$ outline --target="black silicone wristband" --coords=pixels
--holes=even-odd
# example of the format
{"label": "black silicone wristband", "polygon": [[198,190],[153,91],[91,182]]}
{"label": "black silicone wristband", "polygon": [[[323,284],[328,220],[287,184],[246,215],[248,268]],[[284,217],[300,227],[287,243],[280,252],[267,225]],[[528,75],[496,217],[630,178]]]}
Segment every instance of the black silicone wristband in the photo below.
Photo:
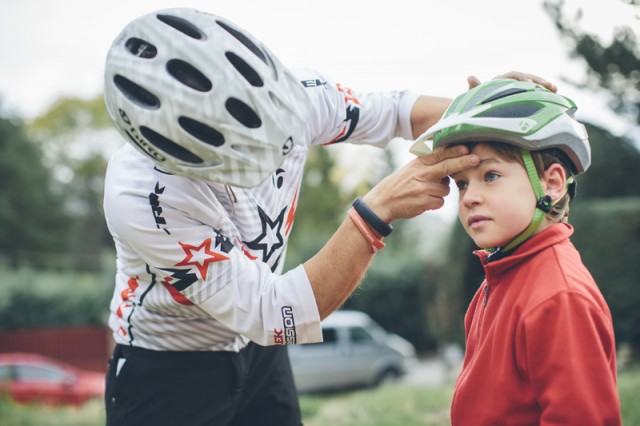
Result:
{"label": "black silicone wristband", "polygon": [[375,231],[380,235],[384,237],[389,235],[393,229],[391,225],[386,223],[371,210],[361,198],[357,198],[352,205],[356,211],[367,223]]}

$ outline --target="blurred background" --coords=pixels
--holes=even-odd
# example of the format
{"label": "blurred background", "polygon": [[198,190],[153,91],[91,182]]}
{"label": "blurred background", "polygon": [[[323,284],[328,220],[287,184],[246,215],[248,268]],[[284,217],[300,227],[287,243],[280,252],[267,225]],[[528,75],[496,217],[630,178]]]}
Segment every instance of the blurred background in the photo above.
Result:
{"label": "blurred background", "polygon": [[[446,2],[397,0],[391,8],[388,2],[354,1],[165,1],[107,2],[24,0],[2,4],[0,29],[0,352],[27,350],[56,356],[83,368],[103,371],[111,340],[105,327],[115,268],[115,255],[102,213],[103,178],[108,157],[123,143],[106,114],[102,97],[103,60],[114,37],[132,18],[163,7],[193,7],[227,17],[256,35],[290,67],[313,67],[354,90],[406,89],[424,94],[453,97],[466,89],[466,77],[471,74],[485,80],[512,69],[538,74],[553,82],[579,105],[578,118],[588,126],[593,154],[593,167],[581,178],[570,218],[576,229],[573,240],[609,303],[614,319],[621,372],[640,359],[640,93],[639,0],[578,1],[492,1],[450,0]],[[471,251],[475,248],[455,219],[457,195],[453,189],[444,208],[398,224],[360,288],[345,307],[366,312],[384,328],[409,340],[423,357],[440,359],[454,348],[463,349],[462,317],[483,275]],[[375,182],[411,159],[408,141],[394,140],[385,151],[369,147],[335,146],[311,150],[287,258],[287,269],[309,259],[337,228],[353,198],[366,192]]]}

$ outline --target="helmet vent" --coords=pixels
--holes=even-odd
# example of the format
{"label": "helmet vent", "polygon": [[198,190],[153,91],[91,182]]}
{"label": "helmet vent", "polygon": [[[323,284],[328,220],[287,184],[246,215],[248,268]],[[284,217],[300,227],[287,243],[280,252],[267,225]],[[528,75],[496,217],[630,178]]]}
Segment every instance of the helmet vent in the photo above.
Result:
{"label": "helmet vent", "polygon": [[133,37],[126,40],[125,46],[132,54],[141,58],[149,59],[155,57],[157,54],[157,50],[155,46],[150,43],[138,38]]}
{"label": "helmet vent", "polygon": [[160,99],[153,94],[130,80],[120,75],[114,75],[114,82],[117,88],[131,101],[140,106],[151,109],[158,109],[160,106]]}
{"label": "helmet vent", "polygon": [[249,128],[259,128],[262,124],[259,116],[254,112],[252,108],[245,103],[240,100],[236,98],[231,97],[226,101],[225,106],[228,112],[237,120],[244,125]]}
{"label": "helmet vent", "polygon": [[177,59],[173,59],[167,62],[167,70],[173,77],[185,85],[195,90],[202,92],[207,92],[211,90],[212,84],[210,80],[202,73],[190,64],[184,61]]}
{"label": "helmet vent", "polygon": [[267,50],[265,48],[265,51],[264,51],[270,65],[273,73],[273,77],[276,82],[278,79],[278,71],[276,66],[275,63]]}
{"label": "helmet vent", "polygon": [[227,24],[221,21],[217,20],[216,22],[225,30],[251,51],[263,61],[264,63],[268,65],[265,55],[262,50],[245,35],[245,34],[238,30],[233,28]]}
{"label": "helmet vent", "polygon": [[183,130],[184,130],[195,138],[207,144],[217,147],[222,146],[225,142],[223,134],[212,128],[200,122],[184,116],[180,116],[178,121]]}
{"label": "helmet vent", "polygon": [[141,125],[140,130],[143,136],[153,145],[160,150],[184,162],[195,164],[204,163],[201,158],[169,139],[149,128]]}
{"label": "helmet vent", "polygon": [[285,109],[286,107],[284,103],[271,91],[269,91],[268,94],[270,98],[274,105],[280,109]]}
{"label": "helmet vent", "polygon": [[205,37],[204,33],[194,25],[188,21],[182,18],[176,16],[163,14],[158,14],[157,18],[164,23],[170,26],[188,36],[195,39],[199,40],[203,40]]}
{"label": "helmet vent", "polygon": [[252,86],[257,87],[261,87],[265,84],[262,79],[256,71],[239,56],[232,52],[228,51],[225,55],[229,61],[234,67]]}
{"label": "helmet vent", "polygon": [[535,103],[517,103],[519,104],[503,105],[484,111],[481,113],[476,115],[476,117],[485,117],[508,118],[522,118],[531,116],[543,108],[542,105]]}
{"label": "helmet vent", "polygon": [[527,92],[527,90],[519,88],[511,88],[498,93],[488,98],[481,102],[481,104],[485,104],[496,100],[507,96],[515,95],[515,94]]}

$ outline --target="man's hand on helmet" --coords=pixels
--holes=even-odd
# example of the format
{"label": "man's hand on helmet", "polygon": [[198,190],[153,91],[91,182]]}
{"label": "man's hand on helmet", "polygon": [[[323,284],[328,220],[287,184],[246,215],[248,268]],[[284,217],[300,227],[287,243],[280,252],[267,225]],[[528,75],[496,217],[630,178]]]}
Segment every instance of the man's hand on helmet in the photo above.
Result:
{"label": "man's hand on helmet", "polygon": [[[494,79],[512,79],[522,81],[526,81],[538,84],[544,87],[553,92],[557,92],[557,86],[541,77],[533,74],[526,73],[515,71],[511,71],[494,77]],[[479,78],[473,75],[467,77],[469,89],[471,89],[482,83]]]}

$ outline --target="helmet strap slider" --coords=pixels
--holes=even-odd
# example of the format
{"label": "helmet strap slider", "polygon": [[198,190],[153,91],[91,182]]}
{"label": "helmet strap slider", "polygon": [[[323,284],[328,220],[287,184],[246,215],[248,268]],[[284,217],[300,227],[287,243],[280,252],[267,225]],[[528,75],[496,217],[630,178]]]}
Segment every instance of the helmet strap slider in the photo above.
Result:
{"label": "helmet strap slider", "polygon": [[536,208],[537,208],[541,210],[545,213],[549,213],[551,211],[552,205],[552,200],[550,196],[549,195],[545,195],[537,199]]}

